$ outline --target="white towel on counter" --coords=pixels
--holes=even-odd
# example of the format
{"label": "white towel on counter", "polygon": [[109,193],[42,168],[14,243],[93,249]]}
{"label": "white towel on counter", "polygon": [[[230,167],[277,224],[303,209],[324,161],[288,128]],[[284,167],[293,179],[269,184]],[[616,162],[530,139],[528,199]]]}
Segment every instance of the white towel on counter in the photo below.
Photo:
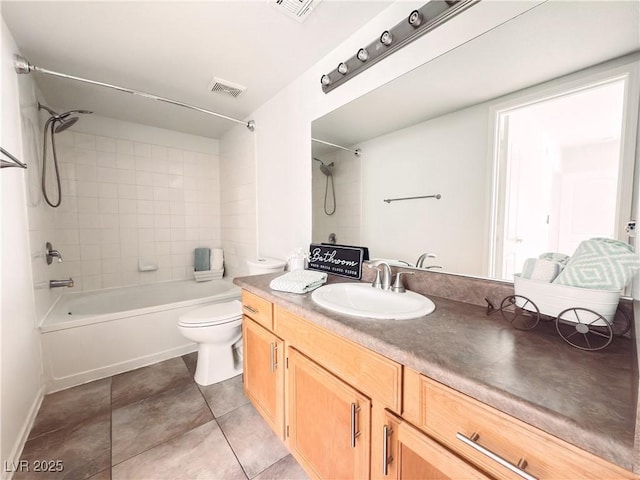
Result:
{"label": "white towel on counter", "polygon": [[326,283],[327,278],[327,274],[323,272],[312,271],[308,270],[295,270],[287,273],[274,279],[270,282],[270,288],[274,290],[302,294],[307,293],[317,288]]}

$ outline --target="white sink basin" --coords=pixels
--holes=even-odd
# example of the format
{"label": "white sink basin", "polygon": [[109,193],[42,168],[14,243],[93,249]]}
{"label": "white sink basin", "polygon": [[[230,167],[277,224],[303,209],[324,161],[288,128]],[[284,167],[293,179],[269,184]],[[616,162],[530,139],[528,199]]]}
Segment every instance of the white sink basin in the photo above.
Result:
{"label": "white sink basin", "polygon": [[435,304],[425,296],[409,291],[402,293],[397,293],[374,288],[369,283],[338,283],[325,285],[312,292],[312,300],[320,306],[338,313],[376,319],[387,319],[402,320],[416,318],[429,314],[435,310]]}

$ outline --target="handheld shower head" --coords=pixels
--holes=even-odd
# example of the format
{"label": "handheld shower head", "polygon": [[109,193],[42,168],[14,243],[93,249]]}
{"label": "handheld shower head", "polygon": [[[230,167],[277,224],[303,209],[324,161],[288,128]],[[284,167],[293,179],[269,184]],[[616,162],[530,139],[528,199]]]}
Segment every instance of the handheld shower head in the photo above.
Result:
{"label": "handheld shower head", "polygon": [[59,133],[69,128],[73,125],[78,121],[78,117],[69,117],[67,116],[56,120],[57,124],[54,128],[55,133]]}
{"label": "handheld shower head", "polygon": [[313,157],[313,161],[317,161],[321,164],[320,167],[321,172],[328,177],[333,175],[333,174],[331,170],[334,166],[334,162],[331,162],[331,163],[327,165],[321,160],[317,158]]}

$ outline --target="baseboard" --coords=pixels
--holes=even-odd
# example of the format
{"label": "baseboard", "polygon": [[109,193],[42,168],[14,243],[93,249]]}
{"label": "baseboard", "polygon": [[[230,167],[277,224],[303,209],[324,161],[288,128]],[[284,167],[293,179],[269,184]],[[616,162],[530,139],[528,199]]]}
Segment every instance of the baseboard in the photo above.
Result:
{"label": "baseboard", "polygon": [[20,458],[25,445],[32,428],[45,395],[45,386],[43,385],[39,390],[32,404],[26,419],[21,430],[19,437],[13,447],[8,459],[3,459],[1,480],[10,480],[18,467]]}
{"label": "baseboard", "polygon": [[51,393],[87,383],[93,381],[105,378],[149,365],[197,351],[198,346],[196,342],[149,355],[132,359],[126,361],[92,370],[82,372],[68,376],[50,379],[48,380],[47,389],[47,393]]}

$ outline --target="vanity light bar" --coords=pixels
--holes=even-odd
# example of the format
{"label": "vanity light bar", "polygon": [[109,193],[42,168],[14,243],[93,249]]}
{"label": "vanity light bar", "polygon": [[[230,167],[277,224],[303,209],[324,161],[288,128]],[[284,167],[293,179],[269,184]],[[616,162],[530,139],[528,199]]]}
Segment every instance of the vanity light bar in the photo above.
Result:
{"label": "vanity light bar", "polygon": [[428,32],[438,27],[481,0],[432,0],[418,9],[411,12],[406,20],[400,22],[389,30],[384,31],[377,40],[362,48],[353,56],[340,64],[332,71],[321,76],[322,92],[327,93],[368,68],[380,60],[403,47]]}

